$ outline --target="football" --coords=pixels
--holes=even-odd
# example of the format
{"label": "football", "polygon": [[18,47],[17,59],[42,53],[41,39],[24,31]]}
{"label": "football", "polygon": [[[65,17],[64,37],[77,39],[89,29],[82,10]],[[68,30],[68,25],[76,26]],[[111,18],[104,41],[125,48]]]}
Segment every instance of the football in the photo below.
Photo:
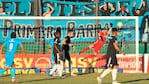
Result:
{"label": "football", "polygon": [[123,24],[122,22],[118,22],[117,25],[118,28],[122,28]]}

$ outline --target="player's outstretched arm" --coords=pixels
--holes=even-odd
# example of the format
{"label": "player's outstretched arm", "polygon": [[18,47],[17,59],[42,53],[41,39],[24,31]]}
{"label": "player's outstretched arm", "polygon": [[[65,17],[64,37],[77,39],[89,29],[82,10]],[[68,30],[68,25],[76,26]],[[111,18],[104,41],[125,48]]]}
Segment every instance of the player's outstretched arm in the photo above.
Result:
{"label": "player's outstretched arm", "polygon": [[112,29],[111,25],[107,33],[108,36],[112,30]]}
{"label": "player's outstretched arm", "polygon": [[111,33],[113,25],[114,24],[110,23],[110,27],[107,33],[108,36],[110,33]]}
{"label": "player's outstretched arm", "polygon": [[112,44],[114,45],[114,47],[116,50],[124,55],[126,54],[123,50],[122,52],[120,48],[119,48],[117,43]]}

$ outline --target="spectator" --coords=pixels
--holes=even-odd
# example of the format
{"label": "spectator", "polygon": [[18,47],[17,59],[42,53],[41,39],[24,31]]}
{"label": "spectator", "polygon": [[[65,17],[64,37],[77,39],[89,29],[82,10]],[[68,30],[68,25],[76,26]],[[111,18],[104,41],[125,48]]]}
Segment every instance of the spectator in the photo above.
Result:
{"label": "spectator", "polygon": [[52,16],[50,15],[54,12],[54,8],[49,4],[48,3],[48,7],[49,11],[48,9],[47,11],[43,13],[43,16]]}
{"label": "spectator", "polygon": [[0,15],[6,15],[11,13],[12,12],[7,12],[7,14],[1,6],[0,8]]}
{"label": "spectator", "polygon": [[132,10],[133,15],[136,16],[140,16],[144,15],[144,14],[146,10],[146,4],[144,0],[142,4],[142,9],[139,9],[139,8],[135,10],[136,4],[136,2],[134,2]]}
{"label": "spectator", "polygon": [[130,16],[130,12],[129,14],[128,8],[127,10],[124,6],[121,6],[119,10],[116,12],[116,16]]}
{"label": "spectator", "polygon": [[99,9],[102,14],[102,16],[111,16],[109,15],[115,11],[115,7],[114,9],[113,4],[109,3],[105,3],[104,5],[99,8]]}

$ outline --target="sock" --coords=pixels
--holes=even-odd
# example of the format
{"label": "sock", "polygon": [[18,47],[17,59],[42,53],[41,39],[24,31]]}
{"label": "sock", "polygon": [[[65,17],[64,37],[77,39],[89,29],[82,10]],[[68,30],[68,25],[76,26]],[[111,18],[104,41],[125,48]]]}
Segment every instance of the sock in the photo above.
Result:
{"label": "sock", "polygon": [[69,72],[72,73],[72,70],[71,61],[69,61]]}
{"label": "sock", "polygon": [[3,75],[5,71],[4,69],[0,69],[0,75]]}
{"label": "sock", "polygon": [[50,73],[51,76],[54,72],[55,72],[57,68],[57,64],[55,64],[55,65],[52,69]]}
{"label": "sock", "polygon": [[104,78],[105,76],[111,72],[111,69],[107,69],[101,74],[100,78]]}
{"label": "sock", "polygon": [[15,76],[16,68],[11,68],[11,75],[12,79],[15,79]]}
{"label": "sock", "polygon": [[62,65],[63,69],[63,72],[66,73],[65,63],[64,60]]}
{"label": "sock", "polygon": [[64,68],[62,64],[60,65],[61,69],[61,73],[63,76],[63,70]]}
{"label": "sock", "polygon": [[113,81],[116,81],[117,75],[117,69],[113,69],[112,72],[112,77]]}
{"label": "sock", "polygon": [[87,47],[82,50],[79,52],[83,53],[90,49],[91,48]]}
{"label": "sock", "polygon": [[58,64],[58,71],[60,78],[62,76],[63,70],[62,65]]}

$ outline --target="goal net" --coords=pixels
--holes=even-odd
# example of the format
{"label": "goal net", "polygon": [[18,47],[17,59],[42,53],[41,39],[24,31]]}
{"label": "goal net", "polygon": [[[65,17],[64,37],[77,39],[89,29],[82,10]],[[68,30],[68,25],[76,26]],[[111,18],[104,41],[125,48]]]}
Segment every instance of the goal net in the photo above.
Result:
{"label": "goal net", "polygon": [[[122,23],[120,28],[121,34],[118,35],[117,38],[119,46],[122,50],[126,51],[126,54],[135,54],[137,60],[138,60],[137,55],[138,57],[138,18],[136,17],[6,17],[2,16],[4,17],[0,17],[0,35],[1,33],[0,42],[1,46],[5,40],[10,37],[11,32],[16,32],[17,36],[17,38],[21,40],[25,48],[26,55],[27,54],[47,54],[49,53],[48,46],[50,46],[50,39],[54,39],[54,33],[59,27],[61,30],[62,36],[61,41],[67,34],[68,29],[72,29],[74,34],[73,39],[72,37],[71,41],[74,45],[76,47],[76,51],[70,50],[70,54],[78,54],[80,50],[92,44],[97,40],[98,36],[98,32],[103,28],[109,28],[111,23],[113,24],[113,28],[117,28],[120,24],[117,23]],[[100,51],[99,54],[106,54],[107,50],[108,41],[109,41],[107,37],[107,41]],[[92,49],[88,51],[84,53],[86,54],[92,54],[94,53],[93,49]],[[3,53],[5,53],[7,49],[3,49]],[[17,52],[17,53],[21,53],[19,48]]]}

